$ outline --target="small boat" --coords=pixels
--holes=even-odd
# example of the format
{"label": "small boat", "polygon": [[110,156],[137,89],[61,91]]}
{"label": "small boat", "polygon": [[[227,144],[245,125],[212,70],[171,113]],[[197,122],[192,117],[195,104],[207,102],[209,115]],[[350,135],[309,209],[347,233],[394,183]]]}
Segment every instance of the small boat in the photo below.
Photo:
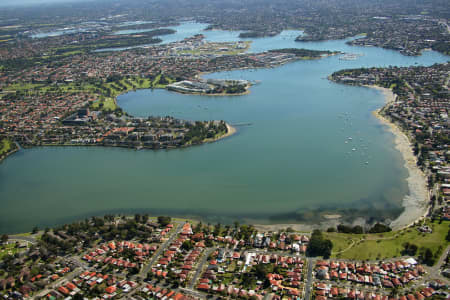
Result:
{"label": "small boat", "polygon": [[352,148],[352,151],[356,151],[356,148]]}

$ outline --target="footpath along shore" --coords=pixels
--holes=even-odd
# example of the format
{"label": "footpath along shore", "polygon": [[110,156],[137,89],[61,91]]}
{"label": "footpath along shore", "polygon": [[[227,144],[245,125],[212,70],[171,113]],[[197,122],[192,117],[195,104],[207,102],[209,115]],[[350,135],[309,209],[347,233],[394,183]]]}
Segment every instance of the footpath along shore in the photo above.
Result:
{"label": "footpath along shore", "polygon": [[[427,179],[425,175],[417,165],[417,159],[413,152],[412,144],[406,134],[394,123],[385,117],[380,113],[382,109],[379,109],[373,112],[374,116],[380,120],[384,124],[388,126],[390,131],[395,135],[395,147],[401,154],[404,160],[404,165],[409,174],[407,180],[409,190],[409,194],[404,197],[403,202],[404,210],[401,215],[389,225],[394,229],[400,229],[409,226],[426,215],[428,211],[429,193],[427,186]],[[392,105],[395,101],[396,97],[391,89],[384,88],[377,86],[365,86],[378,90],[383,94],[386,101],[385,107]]]}

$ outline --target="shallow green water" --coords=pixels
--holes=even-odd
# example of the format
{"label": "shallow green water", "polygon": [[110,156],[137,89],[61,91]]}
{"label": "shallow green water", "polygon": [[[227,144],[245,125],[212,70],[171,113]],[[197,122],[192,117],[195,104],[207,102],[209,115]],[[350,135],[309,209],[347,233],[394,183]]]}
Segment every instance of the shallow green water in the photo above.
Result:
{"label": "shallow green water", "polygon": [[[0,232],[16,232],[29,230],[36,224],[42,227],[109,212],[124,213],[140,212],[194,216],[210,221],[229,222],[236,219],[252,222],[290,222],[315,220],[318,213],[337,211],[351,217],[362,215],[368,218],[393,218],[402,211],[401,203],[408,190],[405,179],[407,175],[401,156],[393,147],[393,136],[371,115],[371,111],[382,106],[384,100],[379,92],[367,88],[343,86],[327,81],[326,76],[339,69],[366,66],[430,64],[447,61],[448,57],[432,52],[426,52],[420,57],[405,57],[395,52],[376,48],[348,47],[343,40],[317,43],[297,43],[293,41],[298,32],[287,31],[277,37],[260,39],[253,43],[251,51],[258,52],[273,48],[297,47],[301,48],[338,50],[365,54],[356,61],[343,61],[335,57],[312,61],[301,61],[273,69],[236,71],[208,75],[217,78],[239,78],[262,81],[252,88],[249,95],[234,97],[209,97],[177,94],[161,90],[143,90],[119,96],[119,103],[125,110],[137,116],[168,115],[189,119],[222,119],[232,124],[250,123],[250,126],[238,126],[238,134],[219,142],[181,150],[141,151],[122,149],[85,147],[75,148],[38,148],[20,151],[0,164]],[[205,33],[207,39],[216,41],[237,40],[237,32],[211,31]]]}

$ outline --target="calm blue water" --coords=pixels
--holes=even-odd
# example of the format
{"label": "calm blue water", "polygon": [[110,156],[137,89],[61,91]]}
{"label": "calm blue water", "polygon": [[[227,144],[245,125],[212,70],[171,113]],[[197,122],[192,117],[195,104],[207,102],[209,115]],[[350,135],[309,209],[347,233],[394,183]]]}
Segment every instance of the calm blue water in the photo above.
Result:
{"label": "calm blue water", "polygon": [[[226,72],[207,75],[216,78],[239,78],[262,81],[251,88],[250,95],[230,97],[212,97],[178,94],[162,90],[143,90],[119,96],[118,103],[128,112],[137,116],[168,115],[195,120],[223,119],[232,124],[247,123],[252,125],[239,127],[236,135],[215,143],[184,149],[165,151],[143,151],[103,148],[38,148],[23,150],[4,161],[0,166],[0,232],[13,232],[29,230],[36,224],[43,227],[108,212],[131,213],[135,211],[200,217],[209,221],[229,222],[236,219],[251,222],[292,222],[315,219],[317,212],[336,212],[357,216],[394,218],[402,210],[401,203],[408,190],[405,179],[407,175],[401,156],[393,147],[393,136],[370,113],[384,104],[381,93],[371,89],[334,84],[325,78],[335,70],[365,66],[403,66],[419,64],[426,65],[447,61],[448,57],[435,52],[425,52],[421,57],[405,57],[396,52],[377,48],[348,47],[343,40],[314,43],[298,43],[293,41],[298,32],[288,31],[276,37],[255,39],[250,51],[257,52],[275,48],[297,47],[301,48],[334,50],[365,54],[356,61],[342,61],[336,56],[320,60],[295,62],[277,68]],[[203,32],[210,41],[237,40],[238,32],[211,31]],[[191,34],[196,25],[201,29],[205,26],[191,23],[179,26],[176,31]]]}

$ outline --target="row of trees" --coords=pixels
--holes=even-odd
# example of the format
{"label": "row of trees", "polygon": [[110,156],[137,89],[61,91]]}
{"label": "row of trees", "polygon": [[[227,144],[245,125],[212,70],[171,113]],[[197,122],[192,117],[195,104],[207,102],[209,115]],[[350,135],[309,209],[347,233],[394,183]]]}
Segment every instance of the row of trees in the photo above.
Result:
{"label": "row of trees", "polygon": [[356,234],[371,233],[378,233],[389,232],[393,230],[388,226],[384,224],[378,223],[375,224],[375,225],[367,230],[365,230],[362,226],[358,225],[354,226],[344,225],[346,224],[340,224],[337,226],[337,230],[333,227],[328,228],[326,232],[331,232],[350,233]]}
{"label": "row of trees", "polygon": [[193,233],[199,233],[201,232],[205,235],[213,234],[215,236],[231,236],[238,240],[249,240],[252,235],[256,233],[256,229],[252,225],[242,224],[242,225],[238,222],[234,222],[234,226],[228,225],[223,225],[219,223],[214,225],[208,224],[204,224],[200,222],[193,227]]}
{"label": "row of trees", "polygon": [[[143,240],[150,238],[152,234],[152,228],[147,225],[149,218],[148,214],[135,214],[133,218],[122,216],[122,221],[117,224],[115,215],[106,215],[103,217],[93,217],[80,222],[76,222],[58,227],[52,230],[46,229],[40,241],[42,247],[52,254],[58,254],[74,252],[79,241],[83,242],[84,246],[89,246],[99,237],[107,241],[115,239],[128,240],[137,238]],[[171,217],[160,216],[157,220],[160,226],[165,226],[171,222]]]}
{"label": "row of trees", "polygon": [[433,266],[436,261],[441,250],[438,250],[434,255],[431,249],[427,247],[422,247],[420,248],[416,245],[412,243],[407,242],[403,244],[403,248],[401,252],[402,255],[412,256],[416,256],[417,255],[420,261],[425,264],[429,266]]}

